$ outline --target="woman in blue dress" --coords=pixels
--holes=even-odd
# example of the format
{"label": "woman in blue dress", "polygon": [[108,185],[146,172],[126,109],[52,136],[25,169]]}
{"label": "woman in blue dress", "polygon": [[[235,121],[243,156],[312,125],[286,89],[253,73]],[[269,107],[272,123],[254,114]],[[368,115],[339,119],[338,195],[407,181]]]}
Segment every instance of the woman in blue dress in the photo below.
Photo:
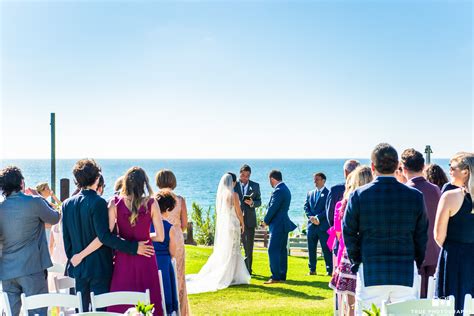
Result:
{"label": "woman in blue dress", "polygon": [[[178,300],[176,288],[176,280],[172,264],[172,257],[174,257],[176,246],[175,244],[176,240],[176,232],[174,226],[166,220],[163,220],[164,232],[164,242],[153,242],[158,266],[162,273],[164,295],[165,293],[166,311],[167,315],[170,315],[174,312],[178,313]],[[176,202],[174,194],[168,190],[162,190],[156,194],[156,200],[157,200],[162,214],[174,209]],[[150,229],[154,232],[154,226]]]}

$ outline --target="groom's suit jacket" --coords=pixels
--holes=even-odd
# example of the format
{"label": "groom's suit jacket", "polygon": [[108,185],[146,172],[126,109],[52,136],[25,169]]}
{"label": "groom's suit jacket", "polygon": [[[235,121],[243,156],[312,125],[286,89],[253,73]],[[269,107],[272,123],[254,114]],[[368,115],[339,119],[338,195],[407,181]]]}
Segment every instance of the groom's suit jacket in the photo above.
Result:
{"label": "groom's suit jacket", "polygon": [[291,221],[288,215],[289,208],[291,200],[291,194],[288,188],[284,182],[280,182],[275,188],[270,199],[268,210],[266,215],[264,219],[264,222],[269,225],[270,233],[287,233],[294,230],[297,226]]}
{"label": "groom's suit jacket", "polygon": [[253,194],[252,197],[254,203],[253,207],[251,207],[245,203],[244,204],[243,198],[242,187],[242,183],[239,181],[235,187],[235,192],[237,192],[239,196],[240,204],[241,209],[243,213],[245,227],[254,228],[257,226],[256,213],[256,208],[261,206],[261,196],[259,184],[255,182],[249,180],[248,186],[246,194],[247,195]]}

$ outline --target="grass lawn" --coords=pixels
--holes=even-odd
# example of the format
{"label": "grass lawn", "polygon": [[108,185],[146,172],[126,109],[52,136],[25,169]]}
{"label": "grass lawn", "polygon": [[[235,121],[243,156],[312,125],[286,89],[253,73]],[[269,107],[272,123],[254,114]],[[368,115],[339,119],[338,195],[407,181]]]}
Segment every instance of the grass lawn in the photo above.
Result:
{"label": "grass lawn", "polygon": [[[325,272],[324,260],[319,259],[317,268],[318,276],[306,276],[308,269],[308,257],[289,257],[287,282],[283,284],[263,285],[264,281],[268,280],[270,273],[266,250],[255,250],[253,260],[253,270],[256,275],[252,277],[250,285],[244,285],[232,286],[226,289],[215,292],[189,295],[189,299],[193,315],[332,315],[332,290],[327,287],[330,277],[322,276]],[[212,248],[186,245],[186,274],[197,273],[204,264],[212,252]]]}

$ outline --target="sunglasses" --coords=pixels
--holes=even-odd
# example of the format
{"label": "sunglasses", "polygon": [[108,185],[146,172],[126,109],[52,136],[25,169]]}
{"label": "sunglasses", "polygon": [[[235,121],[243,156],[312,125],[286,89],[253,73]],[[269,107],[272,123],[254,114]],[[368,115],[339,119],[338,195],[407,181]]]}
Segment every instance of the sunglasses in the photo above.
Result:
{"label": "sunglasses", "polygon": [[449,165],[449,169],[450,171],[454,171],[455,170],[460,168],[457,166],[452,166],[450,163]]}

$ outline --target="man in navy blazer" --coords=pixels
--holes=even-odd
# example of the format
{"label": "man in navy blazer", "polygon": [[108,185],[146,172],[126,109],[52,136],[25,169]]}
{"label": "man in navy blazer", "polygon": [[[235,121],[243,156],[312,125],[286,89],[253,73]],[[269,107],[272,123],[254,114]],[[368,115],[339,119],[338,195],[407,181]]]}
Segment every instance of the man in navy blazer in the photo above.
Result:
{"label": "man in navy blazer", "polygon": [[267,213],[264,218],[265,225],[269,225],[270,237],[268,250],[270,265],[272,276],[265,284],[272,284],[286,281],[288,262],[288,254],[287,250],[288,236],[289,232],[293,231],[297,227],[289,218],[288,213],[291,200],[291,194],[286,184],[282,182],[282,175],[280,171],[276,170],[272,170],[269,175],[270,183],[274,190],[271,196]]}
{"label": "man in navy blazer", "polygon": [[74,278],[76,291],[81,292],[84,312],[89,311],[90,293],[101,294],[109,292],[113,268],[113,248],[132,255],[138,254],[148,256],[154,256],[153,245],[147,245],[143,242],[127,241],[110,232],[109,226],[107,202],[96,193],[99,181],[101,168],[92,160],[84,159],[78,161],[74,167],[73,172],[77,185],[82,189],[79,193],[66,200],[62,205],[63,213],[63,237],[65,250],[68,260],[83,250],[97,237],[104,245],[89,255],[76,267],[70,266],[68,270],[69,275]]}
{"label": "man in navy blazer", "polygon": [[419,286],[416,268],[421,266],[425,257],[428,223],[423,196],[421,192],[397,181],[394,174],[399,165],[397,151],[387,143],[383,143],[376,146],[371,155],[371,166],[376,177],[374,181],[357,189],[350,195],[343,221],[343,236],[351,266],[352,272],[357,272],[356,303],[356,315],[362,315],[362,309],[370,307],[372,303],[380,307],[384,300],[395,302],[416,299]]}
{"label": "man in navy blazer", "polygon": [[309,257],[309,275],[316,275],[316,266],[317,262],[316,253],[317,244],[319,239],[323,253],[326,266],[327,275],[331,275],[333,267],[331,253],[327,245],[329,224],[326,213],[326,202],[329,191],[325,186],[326,176],[322,173],[316,173],[313,177],[316,188],[308,193],[304,206],[304,210],[308,220],[307,236]]}

